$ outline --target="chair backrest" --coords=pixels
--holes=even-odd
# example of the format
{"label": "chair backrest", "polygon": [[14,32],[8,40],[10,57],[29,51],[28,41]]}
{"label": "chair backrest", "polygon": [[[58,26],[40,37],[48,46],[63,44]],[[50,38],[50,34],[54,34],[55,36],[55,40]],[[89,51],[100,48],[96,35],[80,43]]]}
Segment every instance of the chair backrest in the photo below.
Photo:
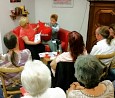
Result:
{"label": "chair backrest", "polygon": [[115,68],[115,56],[114,56],[110,64],[111,69],[112,68]]}
{"label": "chair backrest", "polygon": [[[20,94],[21,93],[19,88],[19,90],[8,91],[7,89],[6,80],[8,74],[12,74],[19,73],[23,70],[23,67],[11,68],[4,67],[0,67],[0,76],[3,88],[3,90],[4,98],[11,98],[11,96],[13,96],[15,94]],[[18,83],[17,79],[16,82],[14,79],[13,81]],[[7,75],[6,76],[6,74],[7,74]]]}
{"label": "chair backrest", "polygon": [[77,80],[74,75],[75,71],[74,66],[74,62],[60,62],[57,64],[55,76],[55,81],[54,85],[56,85],[53,87],[59,87],[63,89],[65,91],[69,88],[71,83],[78,81]]}
{"label": "chair backrest", "polygon": [[99,55],[95,55],[99,60],[106,59],[110,59],[111,57],[111,60],[109,64],[105,65],[105,67],[104,71],[102,75],[102,80],[106,78],[108,74],[108,72],[110,68],[110,67],[115,66],[115,52],[114,52],[110,54],[106,54],[102,55],[104,54]]}

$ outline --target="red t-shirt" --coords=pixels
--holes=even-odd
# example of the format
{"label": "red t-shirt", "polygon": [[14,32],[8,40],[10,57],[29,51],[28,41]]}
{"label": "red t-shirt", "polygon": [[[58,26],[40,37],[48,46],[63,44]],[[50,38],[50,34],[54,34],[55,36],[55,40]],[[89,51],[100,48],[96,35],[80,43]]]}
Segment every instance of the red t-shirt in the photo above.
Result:
{"label": "red t-shirt", "polygon": [[27,36],[30,41],[34,41],[34,38],[36,33],[33,29],[30,24],[29,24],[27,29],[23,28],[20,29],[20,36],[21,38],[25,36]]}

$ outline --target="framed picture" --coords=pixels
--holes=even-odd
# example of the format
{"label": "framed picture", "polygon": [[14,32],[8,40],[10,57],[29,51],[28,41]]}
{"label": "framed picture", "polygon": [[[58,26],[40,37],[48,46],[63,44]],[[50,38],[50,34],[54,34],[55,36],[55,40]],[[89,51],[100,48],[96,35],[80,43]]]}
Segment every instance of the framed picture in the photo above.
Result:
{"label": "framed picture", "polygon": [[53,4],[51,5],[54,7],[60,7],[58,8],[62,7],[69,8],[73,7],[74,1],[75,0],[52,0]]}
{"label": "framed picture", "polygon": [[21,2],[21,0],[10,0],[10,3]]}

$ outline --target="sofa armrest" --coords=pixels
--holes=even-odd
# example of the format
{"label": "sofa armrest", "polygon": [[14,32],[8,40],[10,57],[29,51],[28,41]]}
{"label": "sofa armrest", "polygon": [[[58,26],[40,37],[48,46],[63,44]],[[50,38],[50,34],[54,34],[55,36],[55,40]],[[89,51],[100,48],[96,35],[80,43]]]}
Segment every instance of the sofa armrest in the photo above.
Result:
{"label": "sofa armrest", "polygon": [[64,42],[64,47],[62,47],[63,52],[64,51],[67,51],[68,45],[68,33],[71,32],[62,28],[61,27],[58,33],[58,37],[61,42]]}

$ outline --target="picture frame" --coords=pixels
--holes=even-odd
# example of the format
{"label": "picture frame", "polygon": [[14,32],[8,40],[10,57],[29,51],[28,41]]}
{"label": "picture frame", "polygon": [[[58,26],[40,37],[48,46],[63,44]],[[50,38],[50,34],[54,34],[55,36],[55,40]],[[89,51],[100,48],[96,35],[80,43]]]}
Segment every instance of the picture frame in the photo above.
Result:
{"label": "picture frame", "polygon": [[57,8],[72,8],[74,4],[74,0],[52,0],[52,7]]}
{"label": "picture frame", "polygon": [[10,4],[11,3],[21,2],[21,0],[10,0]]}

